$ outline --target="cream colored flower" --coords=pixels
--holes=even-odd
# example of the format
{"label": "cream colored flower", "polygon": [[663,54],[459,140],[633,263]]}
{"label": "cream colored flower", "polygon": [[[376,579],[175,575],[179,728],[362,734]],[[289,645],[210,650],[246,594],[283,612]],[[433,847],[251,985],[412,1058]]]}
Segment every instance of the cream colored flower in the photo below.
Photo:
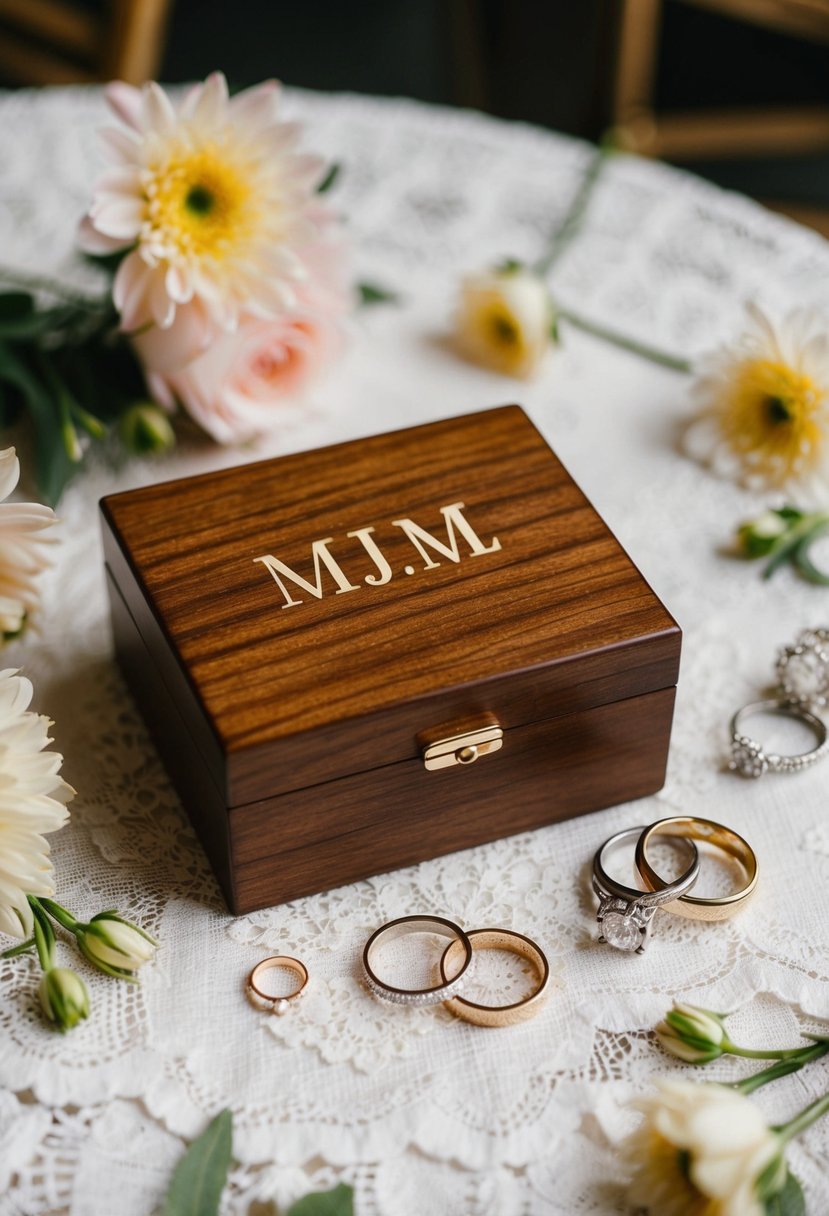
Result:
{"label": "cream colored flower", "polygon": [[56,521],[51,508],[38,504],[24,503],[8,503],[4,501],[16,487],[19,477],[19,463],[14,448],[0,449],[0,643],[20,633],[29,615],[34,612],[38,604],[37,577],[49,565],[44,552],[52,540],[43,533]]}
{"label": "cream colored flower", "polygon": [[[629,1200],[658,1216],[765,1216],[765,1198],[782,1187],[786,1174],[780,1138],[765,1123],[758,1109],[740,1092],[715,1084],[697,1084],[681,1080],[661,1079],[653,1095],[635,1104],[644,1116],[643,1124],[626,1143],[623,1152],[632,1171]],[[764,1198],[758,1196],[758,1181],[764,1173]],[[772,1163],[779,1159],[779,1171],[775,1172]],[[775,1176],[770,1182],[767,1172],[770,1168]]]}
{"label": "cream colored flower", "polygon": [[53,872],[46,835],[62,827],[68,817],[65,804],[75,792],[59,775],[63,757],[45,749],[49,743],[47,718],[28,711],[33,690],[30,682],[13,671],[0,671],[0,932],[26,939],[33,933],[33,919],[26,895],[48,896],[53,893]]}
{"label": "cream colored flower", "polygon": [[324,166],[318,158],[298,153],[299,127],[278,118],[278,85],[272,81],[229,98],[225,76],[215,72],[187,94],[177,109],[156,82],[139,90],[118,82],[107,89],[107,99],[123,126],[105,131],[103,136],[112,167],[95,185],[91,207],[78,236],[90,253],[127,251],[115,278],[113,297],[126,331],[137,331],[152,323],[166,329],[176,320],[180,347],[192,357],[220,330],[234,330],[241,310],[267,320],[295,302],[294,284],[307,273],[297,249],[315,237],[321,203],[315,192]]}
{"label": "cream colored flower", "polygon": [[542,279],[525,268],[508,268],[467,276],[462,283],[460,305],[456,321],[456,338],[459,349],[470,360],[511,376],[528,379],[536,373],[544,356],[554,340],[555,314],[548,290]]}
{"label": "cream colored flower", "polygon": [[797,490],[799,500],[805,493],[822,501],[829,497],[829,330],[825,321],[812,311],[794,310],[777,327],[754,305],[747,306],[748,326],[736,344],[703,359],[694,391],[701,409],[685,433],[684,444],[687,453],[753,489]]}

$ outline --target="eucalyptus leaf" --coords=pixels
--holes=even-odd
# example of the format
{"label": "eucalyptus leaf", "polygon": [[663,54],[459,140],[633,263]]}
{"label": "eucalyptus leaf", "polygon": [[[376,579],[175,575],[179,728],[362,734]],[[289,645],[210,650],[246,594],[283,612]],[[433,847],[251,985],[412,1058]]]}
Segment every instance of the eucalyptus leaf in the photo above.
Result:
{"label": "eucalyptus leaf", "polygon": [[353,1216],[353,1189],[345,1184],[340,1184],[331,1191],[312,1193],[299,1200],[289,1209],[287,1216]]}
{"label": "eucalyptus leaf", "polygon": [[232,1112],[226,1109],[219,1113],[187,1150],[175,1168],[162,1216],[217,1216],[223,1190],[226,1184],[231,1161],[232,1145]]}
{"label": "eucalyptus leaf", "polygon": [[369,306],[384,303],[400,303],[400,298],[398,294],[377,284],[362,282],[357,285],[360,306]]}
{"label": "eucalyptus leaf", "polygon": [[806,1216],[805,1200],[801,1185],[795,1175],[788,1171],[784,1188],[776,1195],[766,1200],[765,1207],[766,1216]]}

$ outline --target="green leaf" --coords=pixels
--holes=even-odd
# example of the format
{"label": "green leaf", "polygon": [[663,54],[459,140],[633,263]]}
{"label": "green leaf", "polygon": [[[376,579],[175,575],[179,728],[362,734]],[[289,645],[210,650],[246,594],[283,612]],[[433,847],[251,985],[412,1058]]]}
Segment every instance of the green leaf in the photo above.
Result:
{"label": "green leaf", "polygon": [[226,1108],[214,1118],[204,1131],[189,1147],[175,1169],[164,1207],[164,1216],[217,1216],[222,1193],[226,1184],[231,1161],[232,1145],[232,1112]]}
{"label": "green leaf", "polygon": [[302,1198],[289,1209],[287,1216],[353,1216],[353,1190],[349,1185],[340,1184],[331,1191],[313,1193]]}
{"label": "green leaf", "polygon": [[21,395],[37,431],[36,475],[39,490],[50,503],[56,504],[74,468],[66,452],[58,403],[51,398],[47,389],[23,359],[4,342],[0,340],[0,380],[13,386]]}
{"label": "green leaf", "polygon": [[799,542],[794,549],[792,559],[800,574],[811,583],[818,585],[829,586],[829,574],[822,572],[812,561],[809,551],[812,544],[827,531],[827,523],[819,525]]}
{"label": "green leaf", "polygon": [[801,1185],[795,1175],[788,1171],[784,1188],[765,1202],[765,1209],[766,1216],[806,1216],[805,1200]]}
{"label": "green leaf", "polygon": [[15,320],[30,314],[34,311],[34,298],[29,292],[21,291],[0,292],[0,324],[9,320]]}
{"label": "green leaf", "polygon": [[317,193],[322,194],[327,193],[333,186],[339,177],[341,170],[341,165],[335,161],[330,167],[321,182],[317,187]]}
{"label": "green leaf", "polygon": [[366,282],[362,282],[357,285],[360,306],[369,306],[384,303],[400,303],[400,298],[398,294],[379,285]]}

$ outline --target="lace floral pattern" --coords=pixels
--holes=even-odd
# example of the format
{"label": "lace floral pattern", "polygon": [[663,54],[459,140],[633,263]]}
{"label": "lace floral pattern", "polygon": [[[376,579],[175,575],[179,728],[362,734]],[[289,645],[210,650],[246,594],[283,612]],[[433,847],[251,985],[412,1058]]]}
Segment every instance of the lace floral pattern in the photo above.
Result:
{"label": "lace floral pattern", "polygon": [[[153,1210],[181,1146],[222,1105],[234,1108],[236,1162],[225,1211],[257,1214],[341,1179],[354,1183],[359,1216],[608,1214],[625,1211],[614,1144],[631,1124],[623,1104],[668,1065],[646,1033],[675,995],[741,1013],[752,1041],[791,1041],[825,1011],[829,976],[829,846],[821,769],[749,784],[723,771],[729,716],[771,682],[774,650],[804,626],[822,623],[820,594],[783,570],[770,587],[724,552],[733,524],[763,504],[679,457],[675,442],[688,408],[685,380],[569,331],[545,377],[521,390],[526,408],[684,627],[684,654],[667,784],[656,797],[237,919],[231,918],[111,657],[96,503],[108,491],[492,405],[514,397],[514,384],[454,359],[443,343],[456,275],[510,255],[532,261],[565,211],[590,154],[585,145],[530,128],[405,103],[291,93],[288,108],[307,122],[315,149],[344,163],[339,199],[353,233],[359,274],[405,294],[402,305],[356,316],[347,361],[303,412],[286,412],[284,429],[256,450],[222,450],[191,440],[170,459],[112,467],[103,459],[71,487],[61,507],[61,547],[46,581],[41,629],[3,656],[34,679],[38,709],[52,716],[67,778],[79,790],[69,827],[54,840],[61,897],[81,914],[116,904],[164,943],[138,988],[83,971],[94,1003],[91,1018],[67,1037],[49,1033],[36,1013],[34,964],[18,958],[0,968],[0,1216],[140,1214]],[[552,272],[552,290],[568,309],[691,357],[727,333],[748,297],[774,305],[829,301],[829,250],[819,238],[751,204],[660,165],[622,157],[607,166],[581,236]],[[649,953],[631,959],[597,944],[588,865],[598,844],[623,827],[687,810],[725,821],[750,839],[761,861],[761,892],[736,921],[703,926],[659,912]],[[368,933],[389,918],[418,910],[438,912],[471,927],[505,926],[538,939],[551,961],[552,993],[539,1018],[504,1032],[457,1023],[443,1008],[397,1009],[371,1001],[360,980],[360,953]],[[97,271],[72,259],[73,228],[96,168],[94,131],[105,115],[99,92],[81,89],[7,95],[0,103],[0,237],[14,266],[96,289]],[[283,1018],[258,1014],[244,999],[244,979],[256,960],[277,950],[301,956],[312,974],[307,996]],[[812,1206],[828,1200],[826,1125],[817,1125],[792,1152]],[[792,1111],[820,1089],[808,1071],[777,1090]]]}

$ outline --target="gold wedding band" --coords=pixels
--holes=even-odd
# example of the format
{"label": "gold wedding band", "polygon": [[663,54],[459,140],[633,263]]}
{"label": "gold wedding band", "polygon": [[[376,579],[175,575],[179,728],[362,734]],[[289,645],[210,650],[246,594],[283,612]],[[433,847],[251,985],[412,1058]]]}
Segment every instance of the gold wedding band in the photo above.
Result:
{"label": "gold wedding band", "polygon": [[654,869],[647,858],[648,849],[656,836],[672,836],[707,843],[721,850],[738,862],[745,874],[745,883],[734,892],[722,897],[703,897],[692,894],[686,894],[663,906],[665,910],[687,918],[704,921],[718,921],[730,918],[743,907],[755,890],[758,877],[758,863],[755,853],[745,840],[734,831],[718,823],[693,816],[678,816],[661,820],[653,824],[642,833],[636,845],[635,862],[644,882],[650,890],[660,890],[667,884]]}
{"label": "gold wedding band", "polygon": [[[288,1011],[291,1001],[295,1000],[303,994],[309,979],[307,968],[300,960],[289,956],[272,956],[262,961],[253,968],[247,980],[248,995],[257,1007],[266,1009],[280,1016]],[[263,991],[257,986],[257,981],[264,972],[276,968],[288,969],[299,977],[300,982],[298,987],[288,995],[279,997]]]}
{"label": "gold wedding band", "polygon": [[[520,1001],[504,1006],[492,1006],[480,1004],[461,996],[455,996],[442,1002],[456,1017],[475,1025],[489,1027],[501,1027],[521,1023],[535,1016],[543,1006],[548,996],[549,965],[544,953],[535,942],[521,934],[503,929],[480,929],[466,932],[474,950],[496,949],[508,951],[529,960],[536,972],[538,982],[534,990]],[[455,939],[445,950],[439,964],[443,981],[448,981],[447,964],[463,955],[463,943]]]}

